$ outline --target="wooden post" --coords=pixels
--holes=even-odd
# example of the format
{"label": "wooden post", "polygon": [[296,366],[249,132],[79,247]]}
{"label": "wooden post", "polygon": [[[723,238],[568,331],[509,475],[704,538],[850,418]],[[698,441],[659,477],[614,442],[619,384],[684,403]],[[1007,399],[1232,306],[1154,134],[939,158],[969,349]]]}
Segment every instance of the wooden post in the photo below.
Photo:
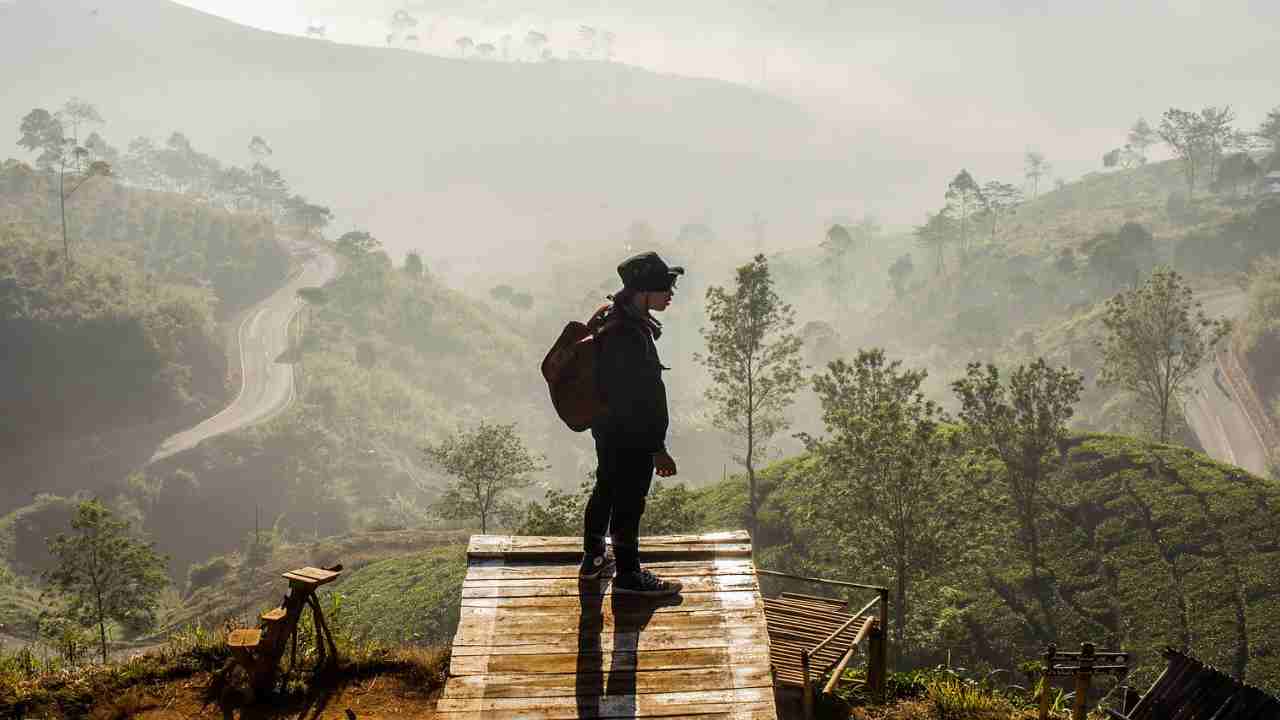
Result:
{"label": "wooden post", "polygon": [[877,622],[876,627],[871,630],[868,636],[868,687],[874,697],[882,699],[886,689],[886,654],[884,629]]}
{"label": "wooden post", "polygon": [[810,657],[809,650],[801,648],[801,667],[803,680],[802,693],[803,711],[805,720],[814,720],[814,702],[811,682],[810,677]]}
{"label": "wooden post", "polygon": [[1094,661],[1094,644],[1085,641],[1081,646],[1081,652],[1078,669],[1075,674],[1075,697],[1073,707],[1073,720],[1086,720],[1086,703],[1091,681],[1093,659]]}
{"label": "wooden post", "polygon": [[882,588],[877,591],[879,603],[879,626],[883,634],[882,649],[883,656],[881,661],[882,671],[887,671],[888,645],[888,588]]}
{"label": "wooden post", "polygon": [[1053,659],[1056,652],[1056,646],[1053,644],[1049,644],[1045,651],[1042,672],[1041,692],[1039,698],[1039,720],[1048,720],[1049,716],[1050,676],[1049,671],[1053,664]]}

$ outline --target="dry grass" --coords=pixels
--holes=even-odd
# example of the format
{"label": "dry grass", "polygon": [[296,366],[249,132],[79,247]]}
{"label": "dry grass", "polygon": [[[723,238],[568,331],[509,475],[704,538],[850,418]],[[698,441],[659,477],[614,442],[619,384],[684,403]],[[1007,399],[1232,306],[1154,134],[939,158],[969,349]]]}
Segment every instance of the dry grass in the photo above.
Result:
{"label": "dry grass", "polygon": [[348,705],[359,700],[369,706],[410,707],[418,714],[430,707],[435,695],[443,685],[449,656],[443,648],[393,647],[373,643],[343,644],[339,646],[340,661],[336,668],[321,675],[304,670],[294,674],[282,692],[265,703],[253,703],[242,690],[238,672],[231,669],[225,643],[231,624],[213,631],[197,627],[174,634],[157,650],[121,661],[73,666],[39,658],[28,650],[0,655],[0,717],[92,718],[96,720],[138,717],[196,717],[208,714],[247,717],[287,717],[302,708],[320,718],[321,711],[340,700]]}

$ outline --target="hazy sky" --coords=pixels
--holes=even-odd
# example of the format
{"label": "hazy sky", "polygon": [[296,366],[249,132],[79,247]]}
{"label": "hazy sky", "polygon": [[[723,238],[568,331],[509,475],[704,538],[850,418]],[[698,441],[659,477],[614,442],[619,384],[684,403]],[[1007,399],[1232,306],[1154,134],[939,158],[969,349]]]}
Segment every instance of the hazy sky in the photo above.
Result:
{"label": "hazy sky", "polygon": [[[590,51],[577,29],[583,24],[614,32],[614,59],[662,72],[710,77],[757,86],[800,101],[823,115],[831,138],[866,143],[874,154],[901,147],[913,159],[935,154],[944,161],[920,168],[922,187],[939,187],[962,166],[983,180],[995,177],[1020,182],[1023,151],[1034,146],[1047,154],[1059,176],[1070,179],[1099,168],[1101,154],[1122,142],[1126,127],[1141,114],[1154,121],[1167,106],[1234,105],[1243,126],[1253,128],[1266,110],[1280,103],[1274,72],[1280,3],[1261,0],[1141,0],[1121,4],[1100,0],[1071,2],[978,0],[967,3],[926,0],[909,3],[852,4],[841,0],[742,3],[708,0],[698,3],[652,0],[634,4],[545,0],[439,0],[180,0],[184,4],[256,27],[300,35],[308,25],[322,26],[331,41],[386,46],[393,13],[404,9],[419,23],[394,37],[394,45],[442,55],[456,54],[455,40],[462,35],[500,47],[507,35],[511,60],[529,56],[522,39],[531,28],[546,33],[557,55]],[[882,217],[900,222],[917,216],[932,200],[912,194],[908,204],[883,208]]]}

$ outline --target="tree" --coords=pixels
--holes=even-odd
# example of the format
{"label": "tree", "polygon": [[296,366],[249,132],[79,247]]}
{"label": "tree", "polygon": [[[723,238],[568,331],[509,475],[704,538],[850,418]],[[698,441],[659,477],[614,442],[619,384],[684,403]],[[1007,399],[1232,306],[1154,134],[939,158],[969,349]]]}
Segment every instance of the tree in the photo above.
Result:
{"label": "tree", "polygon": [[272,155],[273,151],[269,144],[261,137],[256,135],[252,137],[248,147],[249,153],[256,163],[261,163],[268,157]]}
{"label": "tree", "polygon": [[308,319],[307,324],[310,325],[314,322],[314,308],[325,304],[328,299],[328,295],[322,287],[303,287],[296,292],[297,297],[308,306]]}
{"label": "tree", "polygon": [[827,231],[821,246],[831,256],[838,258],[855,249],[854,239],[846,227],[839,223],[834,223]]}
{"label": "tree", "polygon": [[1126,147],[1131,153],[1138,166],[1147,163],[1147,149],[1157,141],[1158,137],[1155,131],[1144,118],[1140,117],[1129,130]]}
{"label": "tree", "polygon": [[475,44],[473,40],[467,36],[463,36],[458,38],[455,42],[461,56],[465,57],[467,53]]}
{"label": "tree", "polygon": [[926,213],[926,223],[913,229],[917,243],[933,252],[935,259],[935,276],[943,273],[945,267],[944,258],[945,247],[952,237],[954,230],[954,222],[950,215],[950,208],[945,207],[934,213]]}
{"label": "tree", "polygon": [[887,271],[897,299],[901,300],[905,294],[908,280],[914,269],[914,265],[910,254],[906,253],[897,258]]}
{"label": "tree", "polygon": [[736,269],[736,287],[731,292],[714,285],[706,292],[708,325],[700,329],[707,343],[707,354],[695,354],[695,359],[707,368],[714,382],[704,394],[715,408],[713,418],[715,426],[731,434],[745,449],[745,454],[733,458],[746,469],[748,478],[748,505],[753,540],[757,526],[758,501],[755,470],[767,451],[772,438],[788,426],[784,413],[802,382],[801,340],[792,330],[795,323],[793,309],[776,294],[765,255],[759,253],[751,262]]}
{"label": "tree", "polygon": [[1206,316],[1191,289],[1175,271],[1161,266],[1141,287],[1120,293],[1108,301],[1103,319],[1107,334],[1099,343],[1103,362],[1099,380],[1100,387],[1117,387],[1135,394],[1152,416],[1152,427],[1158,427],[1157,440],[1167,442],[1169,432],[1169,416],[1188,390],[1188,382],[1230,331],[1230,321],[1223,319],[1211,320]]}
{"label": "tree", "polygon": [[286,219],[302,228],[305,235],[310,235],[320,231],[332,221],[333,213],[328,207],[307,202],[305,198],[299,195],[295,195],[285,203],[285,215]]}
{"label": "tree", "polygon": [[49,541],[49,550],[55,562],[55,567],[41,576],[52,587],[68,597],[70,615],[85,623],[98,625],[102,662],[107,661],[106,622],[110,619],[123,624],[148,626],[154,622],[160,592],[168,583],[165,567],[166,558],[154,552],[154,543],[145,542],[132,535],[128,522],[118,519],[97,499],[81,502],[71,523],[71,534],[61,534]]}
{"label": "tree", "polygon": [[1280,152],[1280,105],[1268,112],[1268,113],[1254,135],[1268,144],[1272,152]]}
{"label": "tree", "polygon": [[339,237],[335,243],[335,250],[347,258],[359,262],[382,248],[381,243],[369,233],[365,231],[352,230]]}
{"label": "tree", "polygon": [[991,238],[994,243],[996,239],[1000,219],[1009,214],[1023,201],[1023,194],[1015,185],[994,181],[989,181],[982,186],[981,197],[984,213],[990,217],[991,223]]}
{"label": "tree", "polygon": [[423,278],[425,274],[425,266],[421,254],[415,251],[411,251],[406,256],[404,263],[404,271],[411,277],[417,279]]}
{"label": "tree", "polygon": [[1025,548],[1033,586],[1045,624],[1037,631],[1042,640],[1049,641],[1056,637],[1054,614],[1047,584],[1042,577],[1044,562],[1040,541],[1040,523],[1044,503],[1043,488],[1060,441],[1064,439],[1083,385],[1081,374],[1067,367],[1053,368],[1040,358],[1031,364],[1018,366],[1009,374],[1007,383],[1002,382],[999,371],[994,365],[968,364],[965,378],[951,384],[961,404],[960,417],[972,449],[979,460],[988,458],[996,460],[1001,467],[996,476],[1001,480],[1013,506],[1021,543]]}
{"label": "tree", "polygon": [[1217,181],[1214,186],[1215,191],[1220,192],[1230,188],[1233,195],[1238,195],[1242,183],[1246,185],[1255,182],[1261,173],[1261,169],[1249,154],[1244,152],[1240,152],[1223,157],[1219,167]]}
{"label": "tree", "polygon": [[821,245],[825,255],[824,262],[827,272],[827,281],[833,297],[839,302],[845,298],[844,290],[852,284],[852,277],[845,276],[845,261],[855,248],[856,243],[853,237],[845,226],[839,223],[835,223],[827,230],[825,238]]}
{"label": "tree", "polygon": [[462,520],[476,518],[480,520],[482,533],[487,533],[488,522],[497,512],[506,512],[505,494],[530,485],[530,475],[546,469],[542,458],[531,453],[517,433],[515,424],[493,424],[482,420],[472,429],[461,428],[439,444],[427,446],[424,451],[428,459],[454,478],[434,508],[438,515],[447,519]]}
{"label": "tree", "polygon": [[1116,232],[1098,234],[1086,244],[1089,254],[1088,267],[1098,280],[1102,290],[1108,292],[1126,285],[1137,287],[1140,276],[1154,264],[1155,251],[1154,238],[1148,229],[1137,223],[1127,222]]}
{"label": "tree", "polygon": [[1243,144],[1245,138],[1231,127],[1236,115],[1229,105],[1220,108],[1206,107],[1198,113],[1175,108],[1167,109],[1163,115],[1157,134],[1179,159],[1187,185],[1189,198],[1193,196],[1196,182],[1202,171],[1207,171],[1211,180],[1216,177],[1218,166],[1225,150]]}
{"label": "tree", "polygon": [[61,120],[44,109],[36,108],[27,114],[20,123],[18,144],[29,151],[41,150],[37,162],[43,169],[50,170],[56,165],[59,177],[59,205],[64,252],[65,272],[69,274],[71,266],[65,209],[66,201],[86,182],[92,178],[110,176],[112,172],[110,164],[101,160],[91,162],[82,178],[68,191],[65,186],[68,166],[74,163],[78,168],[89,155],[89,151],[66,136],[65,129]]}
{"label": "tree", "polygon": [[17,144],[31,152],[39,151],[40,155],[36,159],[37,166],[48,171],[62,162],[68,150],[68,142],[63,125],[54,115],[42,108],[36,108],[31,111],[21,120],[19,129],[20,137]]}
{"label": "tree", "polygon": [[1049,174],[1052,169],[1051,165],[1042,153],[1036,150],[1028,149],[1024,155],[1024,175],[1032,184],[1033,194],[1033,198],[1038,197],[1038,185],[1041,178]]}
{"label": "tree", "polygon": [[529,30],[525,38],[525,44],[532,50],[534,59],[538,58],[542,49],[548,42],[548,35],[534,30]]}
{"label": "tree", "polygon": [[941,409],[925,397],[921,388],[927,374],[924,370],[902,370],[900,361],[887,362],[882,349],[861,350],[851,364],[839,359],[828,364],[826,372],[813,378],[813,387],[820,400],[827,437],[819,439],[803,436],[807,449],[822,460],[822,471],[814,477],[821,494],[831,500],[824,510],[840,520],[830,524],[845,536],[836,538],[835,546],[884,561],[893,573],[895,628],[898,646],[903,647],[909,615],[908,593],[912,577],[936,563],[943,548],[942,535],[947,522],[936,510],[945,491],[946,457],[938,437]]}
{"label": "tree", "polygon": [[969,248],[967,230],[967,222],[971,209],[982,201],[982,193],[977,183],[966,169],[962,169],[949,183],[945,196],[948,201],[956,206],[960,214],[960,257],[962,264],[967,262]]}
{"label": "tree", "polygon": [[1230,105],[1219,108],[1207,107],[1201,110],[1200,115],[1201,132],[1204,138],[1210,181],[1216,183],[1219,178],[1219,169],[1222,161],[1228,150],[1247,146],[1247,135],[1236,130],[1233,126],[1235,114]]}
{"label": "tree", "polygon": [[690,222],[681,226],[677,233],[675,242],[683,251],[695,251],[713,244],[716,238],[714,231],[707,224],[696,222]]}
{"label": "tree", "polygon": [[88,158],[91,162],[95,160],[100,160],[106,162],[113,167],[117,165],[119,161],[120,155],[119,151],[111,145],[96,132],[92,132],[86,139],[84,145],[85,149],[89,152]]}
{"label": "tree", "polygon": [[486,42],[475,45],[475,50],[480,57],[486,59],[492,56],[496,49],[496,47],[490,43]]}
{"label": "tree", "polygon": [[583,41],[584,45],[584,56],[590,58],[594,53],[597,30],[593,27],[585,25],[580,25],[579,30],[579,34]]}
{"label": "tree", "polygon": [[[80,140],[81,127],[89,125],[101,125],[104,121],[95,106],[81,99],[73,97],[66,102],[59,114],[59,119],[65,124],[69,124],[71,132],[70,139],[74,145],[81,145]],[[77,164],[77,170],[82,169]]]}

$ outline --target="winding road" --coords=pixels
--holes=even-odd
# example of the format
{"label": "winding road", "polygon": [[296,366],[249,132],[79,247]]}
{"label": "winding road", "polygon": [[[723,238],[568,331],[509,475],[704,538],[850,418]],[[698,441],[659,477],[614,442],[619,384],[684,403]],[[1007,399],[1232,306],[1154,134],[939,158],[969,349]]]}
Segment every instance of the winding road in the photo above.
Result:
{"label": "winding road", "polygon": [[268,297],[245,311],[239,324],[237,335],[241,368],[241,389],[233,402],[220,412],[192,427],[166,438],[148,461],[152,463],[194,447],[203,440],[270,419],[289,406],[294,397],[293,365],[280,359],[289,348],[289,324],[301,305],[296,292],[302,288],[322,285],[338,275],[337,259],[327,250],[313,244],[294,241],[290,248],[291,253],[306,258],[299,269],[287,282]]}
{"label": "winding road", "polygon": [[[1187,399],[1186,416],[1190,425],[1208,454],[1215,459],[1239,466],[1254,474],[1265,477],[1267,473],[1267,449],[1259,433],[1254,427],[1240,401],[1231,390],[1217,359],[1196,373],[1193,382],[1196,391]],[[1243,292],[1234,291],[1225,293],[1200,296],[1206,314],[1214,318],[1224,317],[1236,321],[1245,314],[1248,299]]]}

